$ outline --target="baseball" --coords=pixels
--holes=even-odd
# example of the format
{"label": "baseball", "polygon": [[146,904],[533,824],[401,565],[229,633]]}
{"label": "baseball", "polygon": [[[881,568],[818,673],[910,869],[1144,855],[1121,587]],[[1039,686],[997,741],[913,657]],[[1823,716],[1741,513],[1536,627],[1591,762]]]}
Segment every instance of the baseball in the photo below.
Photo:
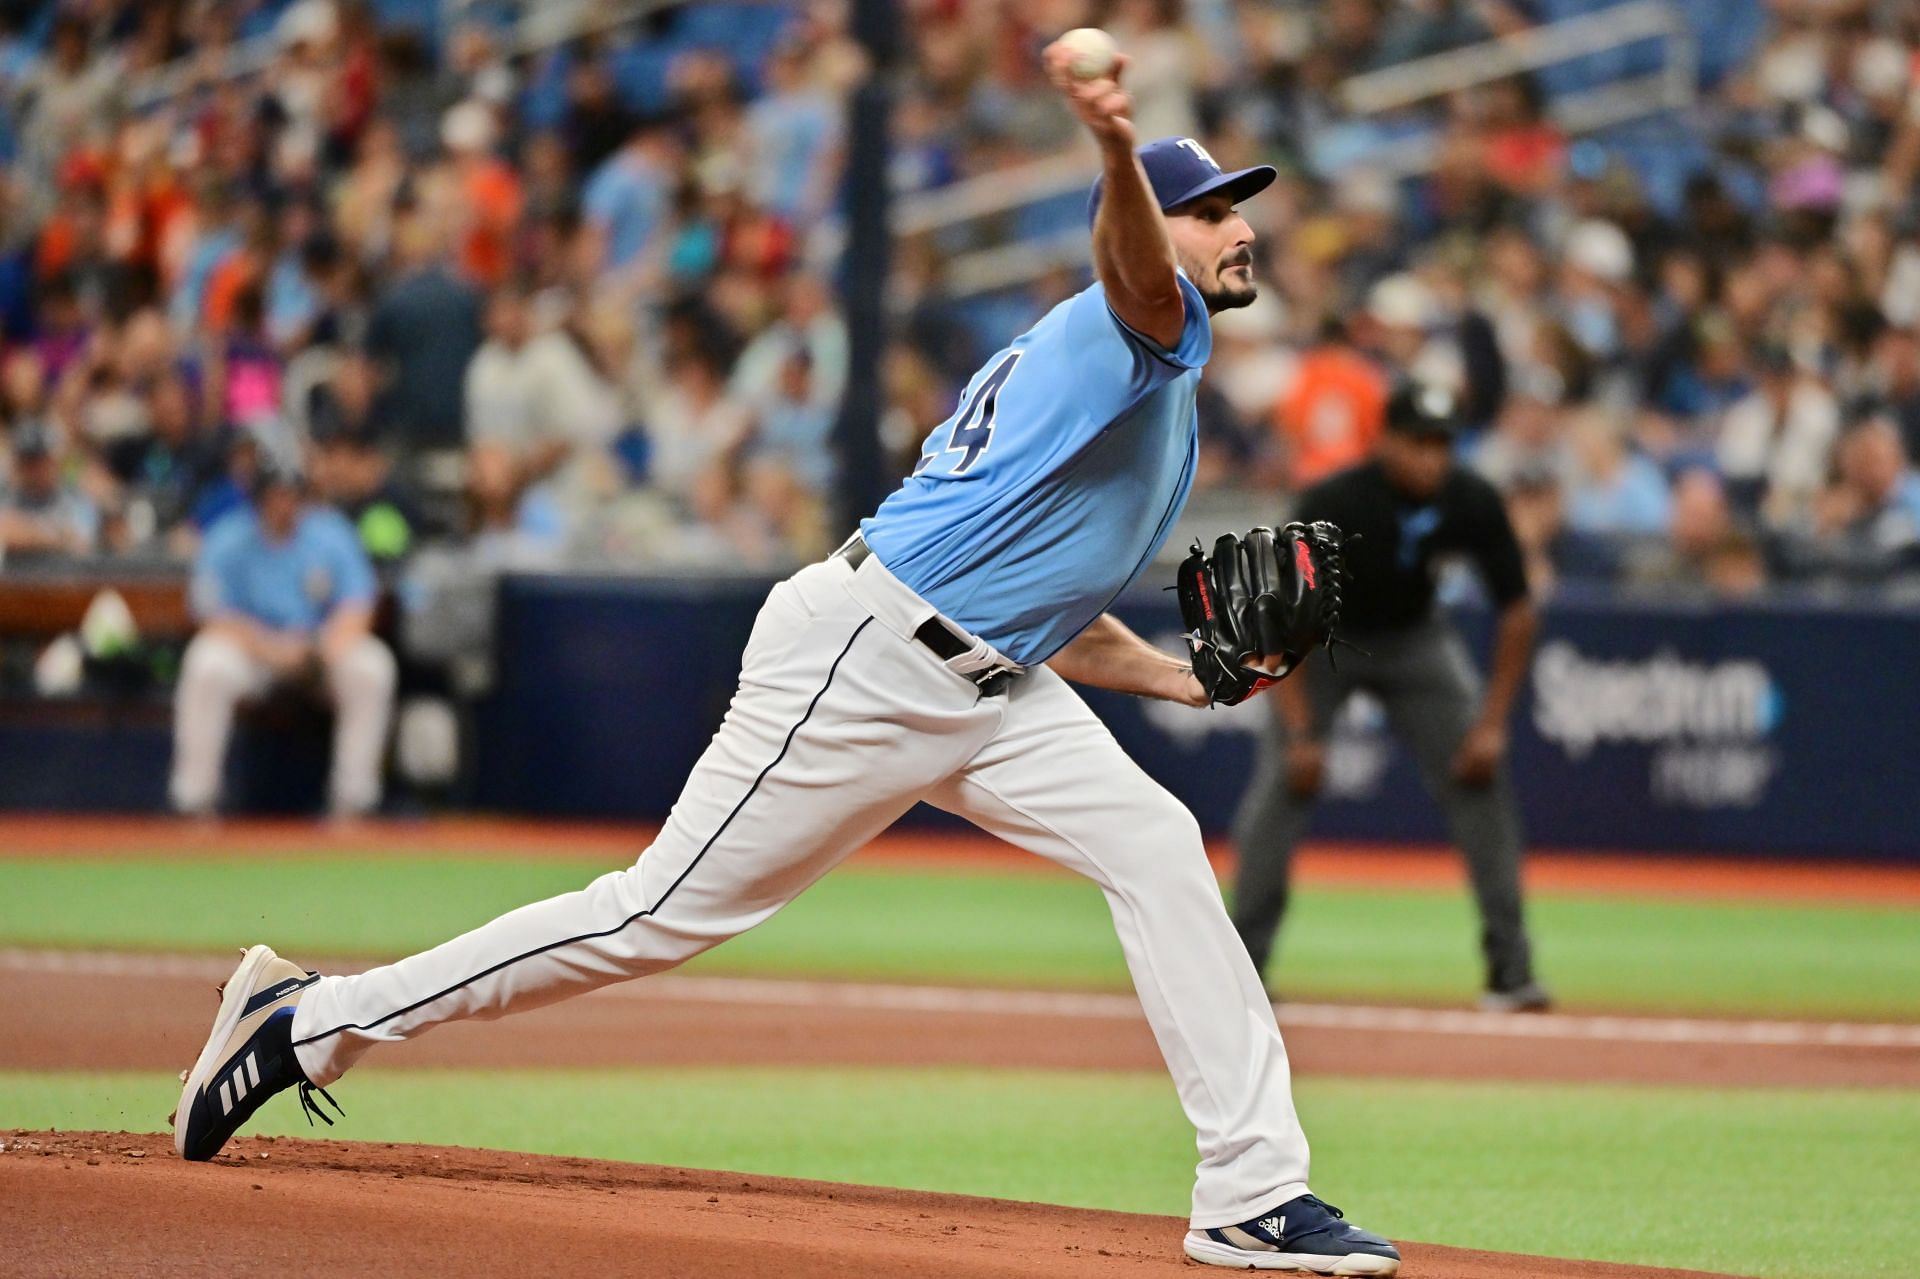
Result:
{"label": "baseball", "polygon": [[1078,79],[1094,79],[1111,74],[1119,48],[1111,35],[1099,28],[1082,27],[1068,31],[1057,41],[1072,55],[1067,67]]}

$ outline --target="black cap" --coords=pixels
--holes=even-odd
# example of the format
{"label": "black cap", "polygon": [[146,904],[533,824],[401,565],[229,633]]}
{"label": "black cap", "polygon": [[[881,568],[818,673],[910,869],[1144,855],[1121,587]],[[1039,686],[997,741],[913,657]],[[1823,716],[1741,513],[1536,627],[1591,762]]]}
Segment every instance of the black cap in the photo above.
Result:
{"label": "black cap", "polygon": [[1386,425],[1389,430],[1410,436],[1452,438],[1459,428],[1460,397],[1450,388],[1432,383],[1404,382],[1391,394],[1386,407]]}

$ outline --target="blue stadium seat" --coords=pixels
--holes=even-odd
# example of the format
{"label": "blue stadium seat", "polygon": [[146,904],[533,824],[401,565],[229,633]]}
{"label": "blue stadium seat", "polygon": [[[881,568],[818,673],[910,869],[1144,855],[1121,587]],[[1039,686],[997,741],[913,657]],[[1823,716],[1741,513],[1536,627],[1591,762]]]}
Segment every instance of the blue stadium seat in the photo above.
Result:
{"label": "blue stadium seat", "polygon": [[549,51],[535,62],[521,95],[520,112],[522,120],[529,129],[538,131],[558,127],[566,117],[566,85],[572,63],[571,55],[565,48]]}
{"label": "blue stadium seat", "polygon": [[440,0],[372,0],[371,8],[378,25],[384,29],[405,28],[418,32],[435,42],[439,39],[442,10]]}
{"label": "blue stadium seat", "polygon": [[609,68],[622,100],[630,109],[649,114],[665,109],[669,100],[669,75],[673,61],[689,47],[678,40],[634,43],[613,51],[609,57]]}
{"label": "blue stadium seat", "polygon": [[242,14],[236,28],[236,36],[242,40],[269,34],[273,31],[284,11],[290,6],[291,0],[267,0]]}

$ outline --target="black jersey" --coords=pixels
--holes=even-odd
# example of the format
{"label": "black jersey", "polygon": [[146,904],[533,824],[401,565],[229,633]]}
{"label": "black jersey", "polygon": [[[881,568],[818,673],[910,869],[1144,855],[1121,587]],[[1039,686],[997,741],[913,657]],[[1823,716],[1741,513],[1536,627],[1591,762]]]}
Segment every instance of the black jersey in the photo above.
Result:
{"label": "black jersey", "polygon": [[1503,607],[1527,595],[1522,554],[1498,492],[1481,476],[1456,465],[1431,500],[1407,498],[1392,487],[1378,461],[1371,461],[1331,476],[1301,493],[1296,519],[1332,521],[1347,533],[1361,536],[1342,551],[1351,581],[1343,594],[1342,623],[1354,632],[1411,627],[1426,619],[1432,611],[1435,593],[1435,559],[1463,554],[1473,560],[1495,605]]}

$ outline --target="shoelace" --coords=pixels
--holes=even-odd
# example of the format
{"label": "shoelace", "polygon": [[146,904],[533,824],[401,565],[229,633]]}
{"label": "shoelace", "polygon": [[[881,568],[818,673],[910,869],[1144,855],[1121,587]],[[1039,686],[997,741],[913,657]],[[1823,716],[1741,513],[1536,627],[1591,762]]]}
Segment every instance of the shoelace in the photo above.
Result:
{"label": "shoelace", "polygon": [[1330,668],[1337,673],[1336,645],[1343,645],[1367,657],[1373,656],[1370,652],[1335,633],[1339,624],[1343,601],[1343,588],[1348,580],[1342,554],[1345,544],[1361,541],[1362,533],[1345,534],[1329,522],[1317,521],[1311,527],[1315,544],[1324,556],[1329,577],[1329,586],[1324,613],[1328,633],[1323,645],[1327,652]]}
{"label": "shoelace", "polygon": [[297,1086],[298,1100],[310,1126],[314,1126],[314,1120],[316,1116],[328,1126],[335,1126],[335,1120],[327,1115],[324,1109],[312,1099],[312,1094],[316,1093],[334,1108],[336,1113],[344,1117],[344,1110],[339,1104],[323,1087],[301,1080]]}
{"label": "shoelace", "polygon": [[1304,1198],[1328,1212],[1335,1218],[1344,1219],[1344,1214],[1340,1209],[1313,1195],[1305,1195]]}

